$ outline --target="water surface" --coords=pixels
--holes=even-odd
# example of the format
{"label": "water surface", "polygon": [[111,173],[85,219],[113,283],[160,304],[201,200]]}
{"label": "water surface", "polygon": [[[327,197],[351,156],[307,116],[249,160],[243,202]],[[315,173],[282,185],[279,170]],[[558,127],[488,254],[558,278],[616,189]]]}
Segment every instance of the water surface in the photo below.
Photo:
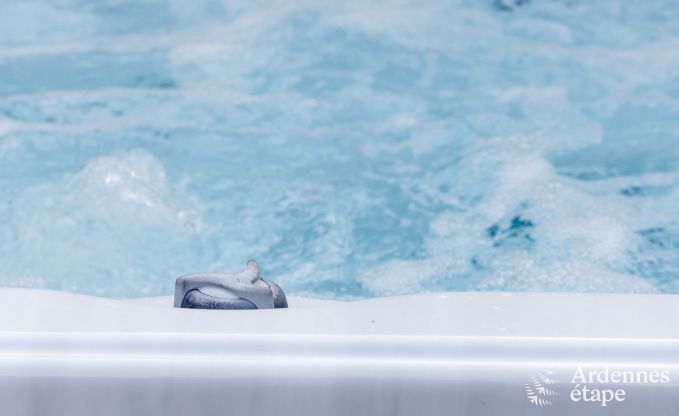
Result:
{"label": "water surface", "polygon": [[515,290],[679,292],[679,53],[679,9],[677,2],[555,0],[319,2],[314,1],[122,0],[4,0],[0,17],[0,284],[66,290],[118,298],[170,294],[175,276],[191,272],[239,269],[249,257],[258,259],[267,277],[277,281],[288,293],[337,298],[350,298],[445,290]]}

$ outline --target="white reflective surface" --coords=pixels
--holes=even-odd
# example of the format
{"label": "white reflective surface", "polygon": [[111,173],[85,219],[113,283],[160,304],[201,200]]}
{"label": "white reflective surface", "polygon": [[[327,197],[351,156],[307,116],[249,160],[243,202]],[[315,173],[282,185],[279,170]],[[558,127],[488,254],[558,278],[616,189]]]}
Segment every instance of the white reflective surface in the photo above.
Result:
{"label": "white reflective surface", "polygon": [[[55,292],[3,288],[0,292],[0,309],[4,318],[0,324],[0,397],[4,415],[125,415],[136,414],[159,415],[345,415],[568,414],[637,414],[645,408],[653,414],[671,414],[679,405],[679,332],[675,318],[679,316],[679,295],[624,295],[457,293],[405,296],[344,303],[291,298],[288,310],[222,311],[172,309],[172,298],[120,301]],[[623,401],[610,401],[611,394],[624,389]],[[626,374],[637,378],[621,382],[611,379]],[[595,379],[579,383],[578,372]]]}

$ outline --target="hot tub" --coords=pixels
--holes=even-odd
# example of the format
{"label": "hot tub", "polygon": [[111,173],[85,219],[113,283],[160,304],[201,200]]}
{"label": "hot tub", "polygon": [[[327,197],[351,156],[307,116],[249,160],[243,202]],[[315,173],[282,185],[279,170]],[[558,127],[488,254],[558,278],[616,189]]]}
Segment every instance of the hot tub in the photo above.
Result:
{"label": "hot tub", "polygon": [[[671,1],[563,0],[297,1],[271,0],[0,0],[0,416],[161,415],[314,415],[503,415],[561,414],[674,415],[679,411],[679,27],[679,9]],[[171,279],[184,274],[230,270],[253,256],[262,262],[264,274],[285,289],[291,307],[271,310],[194,310],[173,308]]]}
{"label": "hot tub", "polygon": [[453,415],[600,414],[637,415],[651,408],[654,415],[674,415],[679,404],[679,295],[560,294],[552,293],[446,293],[388,297],[352,302],[338,302],[290,297],[288,309],[232,311],[173,309],[171,297],[130,300],[115,300],[44,290],[1,289],[0,302],[0,392],[4,415],[261,415]]}

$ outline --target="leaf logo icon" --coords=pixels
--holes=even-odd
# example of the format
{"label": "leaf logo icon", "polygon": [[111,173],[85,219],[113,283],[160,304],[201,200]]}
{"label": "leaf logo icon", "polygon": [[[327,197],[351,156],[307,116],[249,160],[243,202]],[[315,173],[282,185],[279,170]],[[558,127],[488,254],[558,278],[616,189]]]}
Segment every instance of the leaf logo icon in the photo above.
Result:
{"label": "leaf logo icon", "polygon": [[544,406],[551,406],[554,397],[559,396],[559,392],[555,390],[555,386],[560,382],[552,371],[544,371],[531,378],[531,382],[524,385],[526,396],[531,404],[532,405],[541,407]]}

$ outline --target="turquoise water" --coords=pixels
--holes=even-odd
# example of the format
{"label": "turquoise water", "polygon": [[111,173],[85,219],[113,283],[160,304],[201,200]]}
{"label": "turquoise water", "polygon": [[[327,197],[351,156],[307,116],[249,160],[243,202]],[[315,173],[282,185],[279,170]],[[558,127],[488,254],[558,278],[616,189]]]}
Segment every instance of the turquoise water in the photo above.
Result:
{"label": "turquoise water", "polygon": [[503,0],[410,2],[400,1],[359,2],[170,0],[4,0],[0,17],[0,285],[63,289],[118,298],[170,294],[175,276],[192,272],[236,270],[255,257],[266,275],[292,294],[347,298],[445,290],[515,290],[679,292],[679,3],[652,1]]}

